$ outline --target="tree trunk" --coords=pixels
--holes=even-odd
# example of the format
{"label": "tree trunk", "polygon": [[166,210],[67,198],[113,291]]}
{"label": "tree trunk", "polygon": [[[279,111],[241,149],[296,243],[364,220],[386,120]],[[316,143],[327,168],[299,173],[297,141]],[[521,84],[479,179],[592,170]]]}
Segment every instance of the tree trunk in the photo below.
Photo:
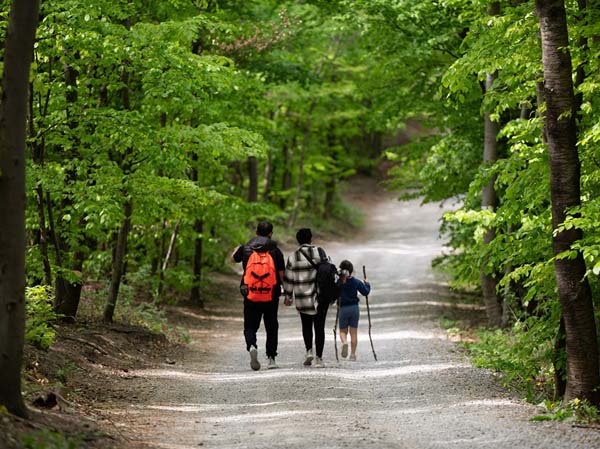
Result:
{"label": "tree trunk", "polygon": [[[82,280],[78,279],[73,282],[66,278],[62,272],[58,271],[56,275],[56,283],[54,304],[54,308],[57,313],[63,315],[66,320],[74,321],[76,316],[81,296],[82,284]],[[66,108],[67,124],[69,129],[73,130],[78,127],[77,114],[73,113],[71,105],[77,102],[78,97],[77,82],[78,72],[70,65],[64,65],[64,73],[66,88]],[[73,255],[73,261],[70,270],[79,274],[80,276],[85,256],[81,251],[76,251]],[[63,245],[64,240],[61,240],[61,236],[55,229],[54,240],[58,254],[62,251],[69,251],[68,245]],[[67,172],[66,183],[69,184],[76,181],[78,175],[74,169]],[[70,193],[66,193],[63,197],[63,209],[71,205],[72,201],[69,197]],[[56,263],[62,268],[67,268],[62,265],[63,258],[60,254]],[[76,150],[70,157],[74,158],[79,157]],[[50,214],[51,203],[48,200],[47,205]],[[75,53],[75,58],[79,57],[78,53]],[[77,139],[74,144],[78,144]]]}
{"label": "tree trunk", "polygon": [[40,240],[39,244],[43,267],[44,275],[44,281],[46,285],[52,285],[52,273],[48,250],[48,239],[44,208],[43,189],[41,183],[37,183],[36,187],[38,215],[39,222]]}
{"label": "tree trunk", "polygon": [[171,257],[180,226],[181,220],[178,220],[173,230],[170,240],[169,246],[163,263],[161,268],[157,290],[157,297],[161,297],[164,281],[164,274],[168,267],[169,262]]}
{"label": "tree trunk", "polygon": [[308,140],[309,130],[308,125],[305,130],[304,135],[301,146],[300,159],[298,166],[298,175],[296,189],[292,211],[288,223],[288,227],[294,226],[297,218],[298,211],[300,206],[301,194],[302,194],[303,182],[304,164],[306,148]]}
{"label": "tree trunk", "polygon": [[21,373],[25,326],[25,253],[26,249],[25,226],[25,207],[26,195],[25,172],[26,133],[29,75],[39,8],[38,0],[13,0],[10,8],[8,29],[6,35],[2,84],[2,96],[0,108],[0,404],[6,407],[10,413],[26,418],[27,412],[21,394]]}
{"label": "tree trunk", "polygon": [[564,355],[566,347],[564,319],[561,317],[557,334],[554,343],[553,360],[555,389],[554,390],[554,400],[559,401],[564,397],[566,389],[566,368],[564,365]]}
{"label": "tree trunk", "polygon": [[267,160],[265,165],[264,178],[263,190],[262,197],[263,202],[266,202],[268,200],[271,186],[271,180],[273,171],[273,156],[271,151],[268,151],[268,155]]}
{"label": "tree trunk", "polygon": [[257,160],[255,156],[250,156],[247,161],[248,165],[249,182],[248,195],[248,202],[258,202],[258,164]]}
{"label": "tree trunk", "polygon": [[117,302],[119,289],[123,273],[123,268],[127,245],[127,240],[131,224],[132,206],[132,202],[129,198],[125,200],[124,209],[124,218],[119,231],[113,261],[111,287],[108,300],[103,315],[103,321],[108,322],[112,322],[115,308]]}
{"label": "tree trunk", "polygon": [[[47,286],[52,284],[52,273],[48,250],[48,239],[46,221],[44,209],[44,193],[41,181],[36,182],[36,192],[37,208],[39,224],[39,247],[42,260],[44,275],[44,282]],[[32,141],[32,159],[35,164],[43,168],[45,150],[43,141],[39,143],[36,137],[36,132],[35,128],[33,100],[34,94],[33,87],[33,83],[29,83],[29,136]]]}
{"label": "tree trunk", "polygon": [[194,229],[196,235],[195,240],[195,249],[193,261],[193,285],[191,291],[191,302],[202,307],[203,303],[200,293],[200,288],[202,263],[203,243],[203,239],[202,235],[203,231],[203,221],[199,219],[196,219]]}
{"label": "tree trunk", "polygon": [[[282,182],[282,191],[287,193],[292,185],[292,176],[290,168],[289,158],[290,158],[288,145],[284,145],[282,149],[283,161],[282,165],[283,169]],[[281,197],[280,204],[281,209],[285,210],[287,203],[287,198],[285,195]]]}
{"label": "tree trunk", "polygon": [[[488,325],[492,327],[500,327],[502,324],[502,317],[503,313],[502,300],[498,295],[496,290],[498,282],[494,273],[486,274],[483,267],[480,274],[484,302],[486,310]],[[491,166],[498,158],[498,147],[497,136],[500,128],[499,123],[492,120],[489,112],[484,112],[484,145],[483,162],[485,166]],[[487,209],[496,210],[498,203],[498,198],[494,186],[497,176],[493,176],[484,187],[482,193],[482,209]],[[486,230],[483,239],[483,244],[487,245],[494,240],[496,233],[495,228],[492,227]],[[491,91],[493,83],[496,78],[496,74],[487,74],[486,78],[485,89],[486,94]],[[488,12],[489,15],[495,15],[499,14],[499,4],[495,2],[490,5]]]}
{"label": "tree trunk", "polygon": [[[569,51],[568,33],[564,0],[536,0],[536,8],[541,29],[542,59],[544,74],[544,87],[546,102],[546,122],[550,161],[550,181],[553,231],[566,220],[567,209],[580,205],[580,164],[576,142],[576,131],[575,102],[573,89],[571,57]],[[586,267],[580,251],[574,259],[554,259],[559,298],[565,327],[567,362],[567,380],[565,400],[569,401],[575,398],[587,399],[594,404],[599,404],[599,394],[596,390],[600,383],[597,336],[590,285],[585,277]],[[573,228],[565,231],[553,233],[553,248],[555,256],[571,249],[573,244],[583,236],[580,230]]]}
{"label": "tree trunk", "polygon": [[[323,217],[327,219],[331,218],[333,210],[336,192],[337,182],[337,174],[334,172],[329,174],[329,178],[325,184],[325,197],[323,205]],[[328,146],[331,153],[332,159],[334,164],[337,164],[338,159],[336,149],[336,140],[333,127],[329,131],[327,137]],[[374,138],[379,133],[372,133],[368,135],[371,136],[371,142]]]}

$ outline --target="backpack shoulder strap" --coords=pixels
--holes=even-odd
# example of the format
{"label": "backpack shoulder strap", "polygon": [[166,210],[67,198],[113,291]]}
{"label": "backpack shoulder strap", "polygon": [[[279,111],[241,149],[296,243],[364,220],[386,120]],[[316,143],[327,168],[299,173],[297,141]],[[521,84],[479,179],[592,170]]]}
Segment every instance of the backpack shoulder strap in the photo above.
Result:
{"label": "backpack shoulder strap", "polygon": [[317,247],[318,252],[320,259],[322,262],[327,261],[327,257],[324,250],[321,247]]}
{"label": "backpack shoulder strap", "polygon": [[299,252],[301,253],[314,269],[317,269],[317,266],[310,257],[306,254],[302,248],[299,248]]}

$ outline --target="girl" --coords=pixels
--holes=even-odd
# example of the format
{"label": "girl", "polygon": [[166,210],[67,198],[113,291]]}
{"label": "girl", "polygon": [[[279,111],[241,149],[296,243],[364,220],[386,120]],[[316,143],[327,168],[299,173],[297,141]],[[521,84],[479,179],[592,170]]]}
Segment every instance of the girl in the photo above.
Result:
{"label": "girl", "polygon": [[370,285],[367,279],[361,281],[352,276],[353,270],[353,266],[350,261],[345,260],[340,263],[341,276],[340,279],[342,289],[341,291],[339,321],[340,336],[342,344],[342,348],[341,352],[342,358],[346,358],[348,354],[348,346],[347,339],[348,331],[350,332],[351,346],[350,361],[356,361],[357,335],[357,330],[359,318],[359,306],[358,291],[366,297],[370,292]]}

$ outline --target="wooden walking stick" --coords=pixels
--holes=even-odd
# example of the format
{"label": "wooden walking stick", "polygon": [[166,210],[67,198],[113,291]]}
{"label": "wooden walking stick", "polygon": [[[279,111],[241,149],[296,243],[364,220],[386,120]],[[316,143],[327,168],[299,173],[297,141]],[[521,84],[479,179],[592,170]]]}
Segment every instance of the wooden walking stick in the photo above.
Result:
{"label": "wooden walking stick", "polygon": [[[372,337],[371,334],[371,328],[372,328],[370,312],[368,296],[367,294],[365,297],[366,298],[366,302],[368,318],[369,327],[368,330],[370,342],[373,354],[375,361],[377,361],[377,358],[373,343]],[[363,271],[364,279],[366,279],[367,278],[366,273],[366,269],[364,265],[363,266]]]}
{"label": "wooden walking stick", "polygon": [[334,344],[336,360],[339,364],[338,350],[337,343],[337,328],[339,320],[340,306],[340,298],[338,298],[337,302],[337,306],[335,323],[333,328],[334,340]]}

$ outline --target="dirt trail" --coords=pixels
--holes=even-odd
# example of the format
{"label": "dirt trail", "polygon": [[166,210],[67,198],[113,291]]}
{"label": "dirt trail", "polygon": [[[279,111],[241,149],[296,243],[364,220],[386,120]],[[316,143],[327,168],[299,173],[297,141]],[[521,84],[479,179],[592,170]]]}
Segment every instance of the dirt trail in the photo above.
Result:
{"label": "dirt trail", "polygon": [[[302,367],[304,350],[300,330],[300,321],[294,309],[280,306],[279,370],[265,370],[264,331],[259,336],[262,370],[256,373],[250,370],[242,333],[242,303],[232,287],[231,296],[208,305],[205,312],[181,311],[191,330],[192,343],[178,363],[132,373],[131,389],[137,391],[135,402],[109,403],[104,411],[139,443],[154,448],[187,449],[202,447],[219,448],[474,448],[549,449],[556,448],[583,449],[600,448],[600,431],[576,429],[566,424],[528,422],[535,410],[502,390],[492,373],[473,368],[445,337],[436,323],[440,312],[458,303],[444,283],[430,268],[431,259],[442,251],[437,231],[442,210],[435,205],[420,207],[417,201],[400,203],[390,198],[383,198],[376,209],[372,208],[364,236],[353,243],[320,242],[338,263],[343,258],[349,258],[358,269],[365,263],[373,288],[371,299],[374,342],[379,361],[374,363],[368,340],[366,312],[363,302],[359,338],[358,361],[336,363],[332,339],[333,313],[328,318],[324,369]],[[472,308],[469,303],[457,307]]]}

